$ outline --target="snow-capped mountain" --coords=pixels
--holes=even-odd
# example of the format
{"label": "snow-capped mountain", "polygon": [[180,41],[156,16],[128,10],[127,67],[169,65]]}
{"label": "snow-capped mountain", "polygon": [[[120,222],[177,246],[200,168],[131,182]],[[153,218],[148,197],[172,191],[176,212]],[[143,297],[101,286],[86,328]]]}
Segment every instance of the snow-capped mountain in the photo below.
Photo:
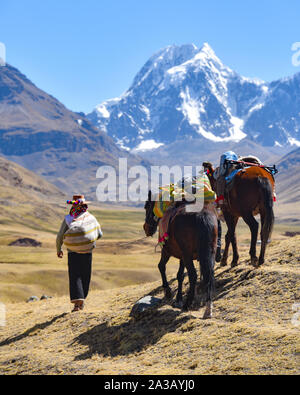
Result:
{"label": "snow-capped mountain", "polygon": [[269,84],[265,96],[258,100],[256,105],[250,110],[245,127],[245,132],[253,137],[257,141],[266,146],[274,145],[277,146],[283,145],[300,146],[300,72],[293,76],[276,81]]}
{"label": "snow-capped mountain", "polygon": [[243,77],[223,64],[208,44],[204,44],[200,50],[195,45],[169,46],[151,57],[134,79],[133,84],[121,97],[101,103],[88,117],[98,128],[114,138],[119,146],[128,150],[141,151],[162,147],[164,145],[188,139],[202,139],[214,142],[238,142],[247,138],[265,146],[300,145],[300,73],[290,78],[270,83]]}

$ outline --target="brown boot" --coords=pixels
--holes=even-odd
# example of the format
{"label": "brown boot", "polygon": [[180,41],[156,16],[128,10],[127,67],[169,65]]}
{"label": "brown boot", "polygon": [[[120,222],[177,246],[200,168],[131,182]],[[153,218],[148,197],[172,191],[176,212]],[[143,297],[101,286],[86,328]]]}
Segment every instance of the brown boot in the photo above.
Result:
{"label": "brown boot", "polygon": [[83,310],[84,306],[84,301],[82,300],[78,300],[71,302],[74,303],[74,307],[72,311],[72,312],[76,312],[80,310]]}

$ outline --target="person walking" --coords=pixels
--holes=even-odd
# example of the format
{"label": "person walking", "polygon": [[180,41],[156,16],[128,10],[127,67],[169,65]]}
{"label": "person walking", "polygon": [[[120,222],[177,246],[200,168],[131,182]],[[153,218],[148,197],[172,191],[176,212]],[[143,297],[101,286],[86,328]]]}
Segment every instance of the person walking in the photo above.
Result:
{"label": "person walking", "polygon": [[63,258],[63,252],[62,248],[63,244],[67,247],[68,255],[68,265],[69,283],[70,299],[74,306],[72,313],[84,309],[84,302],[88,295],[91,277],[92,267],[92,251],[96,245],[96,241],[103,236],[100,225],[94,216],[88,212],[88,203],[85,199],[84,195],[74,195],[72,200],[66,202],[72,206],[69,213],[64,219],[57,235],[56,242],[57,254],[58,258]]}

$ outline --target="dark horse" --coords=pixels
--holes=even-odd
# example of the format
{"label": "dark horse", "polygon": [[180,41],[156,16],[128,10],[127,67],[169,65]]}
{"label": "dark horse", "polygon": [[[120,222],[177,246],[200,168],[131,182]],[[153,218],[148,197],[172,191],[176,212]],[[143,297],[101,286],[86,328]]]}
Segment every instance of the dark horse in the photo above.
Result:
{"label": "dark horse", "polygon": [[[239,258],[235,230],[239,217],[242,217],[251,230],[251,245],[250,250],[251,264],[256,267],[262,265],[264,261],[265,252],[268,241],[271,235],[274,222],[273,203],[274,181],[272,174],[262,167],[256,166],[251,166],[237,173],[234,180],[234,184],[231,190],[225,193],[226,204],[222,208],[228,231],[225,237],[225,248],[221,262],[222,267],[227,265],[228,251],[231,242],[233,250],[233,259],[231,265],[233,267],[237,265]],[[258,214],[259,212],[261,219],[261,248],[259,260],[256,255],[256,248],[258,232],[258,223],[253,216]],[[212,188],[216,191],[216,181],[213,176],[214,169],[211,163],[203,163],[204,168],[208,171],[208,176],[210,180]]]}
{"label": "dark horse", "polygon": [[[194,298],[197,275],[194,265],[193,260],[197,259],[200,263],[200,267],[206,293],[206,307],[203,318],[211,318],[212,314],[212,296],[214,285],[214,264],[217,245],[218,229],[217,218],[214,209],[207,206],[200,212],[187,212],[184,204],[170,223],[168,232],[170,237],[161,251],[161,258],[158,266],[161,274],[165,296],[170,299],[172,295],[171,290],[166,277],[166,265],[171,256],[180,259],[180,266],[177,274],[178,286],[178,290],[176,298],[176,306],[181,307],[185,310],[189,310]],[[145,204],[146,216],[144,227],[145,234],[148,236],[153,236],[157,229],[159,220],[155,216],[153,212],[155,201],[152,201],[151,194],[149,190],[148,200]],[[183,306],[182,298],[182,285],[184,277],[184,268],[187,269],[190,285],[187,297]]]}

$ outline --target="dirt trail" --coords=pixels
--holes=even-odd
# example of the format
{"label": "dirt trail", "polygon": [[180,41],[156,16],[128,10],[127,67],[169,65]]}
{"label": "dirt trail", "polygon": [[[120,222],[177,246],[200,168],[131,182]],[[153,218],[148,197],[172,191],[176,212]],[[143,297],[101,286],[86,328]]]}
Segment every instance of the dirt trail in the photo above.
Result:
{"label": "dirt trail", "polygon": [[[185,313],[173,308],[167,300],[154,312],[139,321],[135,321],[128,316],[135,301],[148,294],[162,297],[160,282],[151,283],[119,289],[92,292],[88,299],[86,310],[76,314],[69,313],[71,307],[66,296],[29,304],[19,303],[7,305],[7,325],[0,328],[0,373],[5,374],[202,374],[299,374],[300,336],[296,310],[300,302],[299,275],[300,255],[300,236],[269,245],[266,264],[257,270],[248,265],[248,256],[242,254],[240,266],[233,268],[216,268],[216,295],[214,305],[214,319],[205,321],[201,319],[203,310],[198,296],[193,310]],[[175,293],[177,284],[173,278],[171,285]],[[185,278],[185,292],[188,285]]]}

